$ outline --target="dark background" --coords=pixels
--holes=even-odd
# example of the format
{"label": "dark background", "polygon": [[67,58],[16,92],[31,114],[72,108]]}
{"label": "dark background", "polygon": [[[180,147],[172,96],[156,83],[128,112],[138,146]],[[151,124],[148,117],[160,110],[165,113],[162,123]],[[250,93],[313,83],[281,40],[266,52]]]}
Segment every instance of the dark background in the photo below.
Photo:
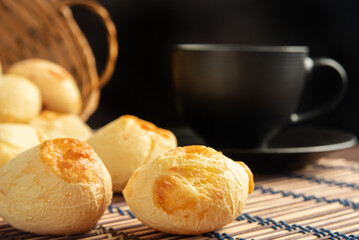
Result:
{"label": "dark background", "polygon": [[[154,123],[158,126],[171,129],[184,124],[181,118],[176,111],[171,77],[169,51],[172,44],[179,43],[226,43],[276,45],[306,45],[310,47],[310,57],[331,57],[341,63],[348,73],[349,81],[349,89],[342,103],[333,111],[308,123],[316,125],[327,126],[350,131],[359,135],[359,63],[359,1],[355,0],[334,1],[322,0],[297,0],[293,1],[281,0],[182,0],[175,1],[163,0],[100,0],[102,4],[109,12],[117,27],[119,47],[119,56],[115,72],[109,84],[103,88],[99,108],[87,123],[92,127],[98,128],[124,114],[132,114]],[[107,49],[105,33],[101,24],[97,18],[86,10],[76,7],[73,12],[93,48],[99,71],[103,69]],[[315,75],[316,81],[308,87],[306,100],[300,109],[310,108],[308,102],[315,106],[328,99],[337,86],[335,82],[335,74],[319,73]]]}

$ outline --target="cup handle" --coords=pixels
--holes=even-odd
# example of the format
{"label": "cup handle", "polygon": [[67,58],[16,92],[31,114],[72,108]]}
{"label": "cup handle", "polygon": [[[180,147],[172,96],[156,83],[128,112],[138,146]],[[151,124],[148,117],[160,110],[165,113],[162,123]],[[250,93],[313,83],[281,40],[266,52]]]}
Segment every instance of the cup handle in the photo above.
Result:
{"label": "cup handle", "polygon": [[336,70],[339,75],[341,79],[341,87],[334,99],[324,105],[314,109],[301,113],[294,113],[290,116],[290,120],[292,123],[296,123],[304,121],[312,118],[322,114],[331,110],[338,105],[345,95],[347,88],[348,83],[347,74],[343,67],[336,61],[332,59],[328,58],[316,58],[314,59],[307,57],[304,62],[306,70],[310,73],[315,67],[326,66],[330,67]]}

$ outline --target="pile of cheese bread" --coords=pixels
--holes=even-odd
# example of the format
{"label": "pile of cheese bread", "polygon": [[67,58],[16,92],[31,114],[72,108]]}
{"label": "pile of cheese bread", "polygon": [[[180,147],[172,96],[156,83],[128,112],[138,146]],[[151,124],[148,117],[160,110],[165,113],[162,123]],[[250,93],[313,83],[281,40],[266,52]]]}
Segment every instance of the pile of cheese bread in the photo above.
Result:
{"label": "pile of cheese bread", "polygon": [[74,79],[68,71],[58,64],[42,59],[27,59],[14,64],[0,74],[0,216],[15,228],[38,234],[56,234],[67,235],[81,233],[91,230],[95,226],[111,202],[113,192],[122,193],[128,205],[138,219],[146,225],[160,231],[176,234],[199,234],[216,230],[234,220],[242,212],[248,196],[254,189],[253,177],[249,168],[243,162],[235,162],[214,149],[204,146],[192,146],[178,147],[176,137],[171,131],[159,128],[151,123],[131,115],[123,115],[94,132],[78,116],[82,108],[82,100],[80,91]]}

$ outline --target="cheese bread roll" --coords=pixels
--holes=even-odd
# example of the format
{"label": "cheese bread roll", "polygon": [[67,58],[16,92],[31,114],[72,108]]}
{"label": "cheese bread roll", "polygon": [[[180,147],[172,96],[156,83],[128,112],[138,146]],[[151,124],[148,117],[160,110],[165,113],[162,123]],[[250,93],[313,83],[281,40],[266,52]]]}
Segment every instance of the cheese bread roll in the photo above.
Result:
{"label": "cheese bread roll", "polygon": [[0,168],[4,166],[8,162],[20,153],[30,148],[40,144],[40,139],[39,134],[37,130],[31,126],[23,124],[2,123],[0,126]]}
{"label": "cheese bread roll", "polygon": [[51,139],[56,138],[66,138],[64,137],[76,138],[82,140],[86,140],[92,135],[92,131],[90,127],[77,115],[73,114],[63,114],[45,110],[41,112],[41,114],[33,119],[30,124],[38,130],[41,136],[42,141]]}
{"label": "cheese bread roll", "polygon": [[41,110],[42,106],[42,101],[39,89],[32,82],[25,78],[18,76],[7,74],[0,76],[0,123],[27,123],[39,114]]}
{"label": "cheese bread roll", "polygon": [[27,150],[8,162],[0,171],[0,216],[11,225],[20,230],[40,234],[46,234],[65,235],[81,233],[91,230],[101,218],[112,199],[111,180],[109,173],[101,160],[87,143],[73,138],[51,139]]}
{"label": "cheese bread roll", "polygon": [[125,199],[134,215],[145,225],[166,233],[192,235],[204,233],[216,230],[229,223],[239,216],[245,206],[248,194],[253,191],[254,186],[252,173],[243,162],[235,162],[213,149],[205,146],[188,146],[174,149],[160,155],[155,159],[138,168],[132,176],[123,192]]}
{"label": "cheese bread roll", "polygon": [[17,62],[11,66],[7,71],[8,73],[24,77],[32,81],[40,90],[42,96],[44,108],[53,111],[61,113],[66,113],[79,114],[82,109],[82,100],[80,91],[72,75],[63,67],[53,62],[43,59],[32,58]]}
{"label": "cheese bread roll", "polygon": [[112,177],[113,189],[116,193],[122,191],[133,172],[144,163],[154,158],[159,154],[173,148],[177,147],[177,141],[175,135],[168,130],[162,129],[149,122],[143,120],[131,115],[124,115],[103,127],[94,133],[87,141],[94,149],[103,161],[109,170]]}

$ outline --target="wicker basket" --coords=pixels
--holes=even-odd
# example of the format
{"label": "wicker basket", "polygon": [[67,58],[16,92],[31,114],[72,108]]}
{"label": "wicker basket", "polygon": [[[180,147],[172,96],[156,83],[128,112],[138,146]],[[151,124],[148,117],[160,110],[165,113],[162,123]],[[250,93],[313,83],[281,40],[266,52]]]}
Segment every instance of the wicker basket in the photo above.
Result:
{"label": "wicker basket", "polygon": [[[82,120],[87,120],[94,112],[97,108],[100,94],[100,90],[109,80],[113,73],[117,57],[118,49],[116,28],[105,8],[101,6],[98,2],[90,0],[0,0],[0,60],[3,67],[5,69],[15,62],[23,59],[36,57],[50,60],[59,64],[66,68],[75,78],[80,89],[83,100],[83,109],[81,115]],[[93,12],[101,19],[107,31],[108,49],[108,56],[106,65],[103,72],[99,76],[97,72],[95,60],[92,50],[87,40],[74,19],[70,7],[74,5],[81,5]]]}

